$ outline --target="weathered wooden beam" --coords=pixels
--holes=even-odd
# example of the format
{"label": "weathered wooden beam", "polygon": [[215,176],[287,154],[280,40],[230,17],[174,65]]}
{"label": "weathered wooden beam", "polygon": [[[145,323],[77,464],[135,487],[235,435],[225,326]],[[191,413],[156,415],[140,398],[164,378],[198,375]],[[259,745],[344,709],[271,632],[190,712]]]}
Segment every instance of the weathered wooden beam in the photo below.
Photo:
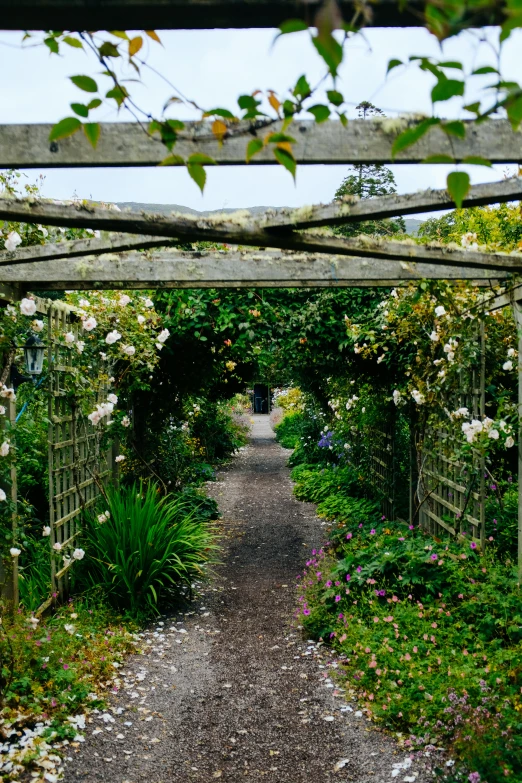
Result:
{"label": "weathered wooden beam", "polygon": [[[397,216],[449,209],[455,209],[455,204],[446,189],[436,190],[430,189],[404,195],[394,194],[370,199],[338,201],[329,204],[291,209],[286,208],[269,211],[257,217],[261,226],[267,229],[307,228],[338,225],[370,219],[375,220]],[[522,198],[522,177],[514,177],[497,182],[480,184],[472,187],[463,202],[463,207],[473,207],[518,200]]]}
{"label": "weathered wooden beam", "polygon": [[116,234],[107,237],[66,241],[54,244],[50,243],[42,245],[24,247],[11,252],[7,251],[0,252],[0,267],[32,262],[37,262],[54,259],[78,257],[103,253],[124,251],[137,248],[145,249],[170,245],[176,240],[170,240],[163,237],[155,237],[143,235]]}
{"label": "weathered wooden beam", "polygon": [[[315,14],[323,0],[96,0],[0,0],[1,25],[4,29],[57,30],[142,29],[145,25],[152,29],[266,28],[277,27],[285,20],[298,18],[313,24]],[[394,0],[380,0],[364,7],[366,14],[354,16],[363,5],[353,0],[338,0],[344,19],[350,21],[355,18],[360,23],[376,26],[393,27],[422,26],[425,3],[421,0],[411,0],[402,7]],[[477,26],[499,24],[504,18],[501,3],[493,2],[489,6],[468,12],[465,19]]]}
{"label": "weathered wooden beam", "polygon": [[357,238],[326,236],[322,233],[275,232],[260,228],[256,223],[252,223],[250,214],[237,213],[205,217],[175,214],[171,217],[144,212],[123,212],[81,203],[68,204],[9,199],[0,199],[0,219],[15,220],[54,225],[97,228],[110,231],[117,230],[136,234],[142,232],[149,235],[174,237],[184,242],[205,241],[310,252],[418,262],[519,272],[522,267],[522,254],[494,254],[462,249],[452,245],[435,244],[419,245],[411,240],[403,242],[390,242],[378,237],[361,236]]}
{"label": "weathered wooden beam", "polygon": [[[340,122],[332,121],[318,124],[311,120],[295,121],[287,131],[297,140],[293,146],[296,161],[301,164],[417,163],[432,155],[448,155],[457,160],[470,156],[483,157],[495,163],[508,163],[522,160],[522,134],[514,132],[507,120],[491,120],[478,125],[466,122],[466,138],[448,137],[439,126],[435,126],[414,145],[402,151],[392,160],[392,142],[401,131],[415,126],[419,120],[405,119],[352,120],[345,129]],[[151,138],[137,123],[103,123],[98,144],[94,150],[82,132],[54,143],[49,141],[49,134],[52,126],[48,124],[0,125],[0,169],[88,167],[155,166],[165,159],[168,153],[157,135]],[[279,121],[263,131],[251,123],[235,125],[221,146],[212,133],[209,122],[186,122],[186,129],[180,133],[174,151],[184,159],[196,152],[204,152],[221,165],[244,165],[247,142],[255,135],[262,137],[281,128]],[[272,151],[268,146],[253,158],[249,165],[277,164]]]}
{"label": "weathered wooden beam", "polygon": [[197,252],[166,250],[141,253],[135,251],[69,260],[48,261],[37,264],[24,264],[0,268],[0,280],[7,283],[18,282],[24,287],[39,290],[84,289],[247,287],[378,286],[399,285],[408,281],[428,278],[453,280],[467,279],[483,285],[493,284],[507,277],[506,271],[489,272],[485,270],[400,261],[384,261],[373,258],[363,258],[263,251]]}

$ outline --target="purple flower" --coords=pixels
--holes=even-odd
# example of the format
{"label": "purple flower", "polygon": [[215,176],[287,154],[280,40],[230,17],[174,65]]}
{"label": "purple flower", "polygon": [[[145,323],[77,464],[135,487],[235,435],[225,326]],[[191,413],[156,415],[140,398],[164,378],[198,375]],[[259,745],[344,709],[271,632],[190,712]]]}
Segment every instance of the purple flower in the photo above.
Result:
{"label": "purple flower", "polygon": [[470,548],[474,550],[475,548],[476,550],[477,545],[473,540],[470,544]]}
{"label": "purple flower", "polygon": [[403,541],[406,539],[403,537],[399,537],[398,539],[399,541]]}
{"label": "purple flower", "polygon": [[471,772],[468,778],[469,783],[480,783],[481,777],[479,773],[477,772]]}
{"label": "purple flower", "polygon": [[346,539],[348,540],[352,538],[352,534],[351,532],[346,535]]}
{"label": "purple flower", "polygon": [[438,558],[437,553],[436,555],[435,553],[431,555],[431,560],[437,560]]}
{"label": "purple flower", "polygon": [[358,574],[359,573],[362,571],[362,567],[360,566],[358,566],[356,570]]}
{"label": "purple flower", "polygon": [[362,528],[363,526],[363,525],[361,522],[359,525],[359,528]]}
{"label": "purple flower", "polygon": [[336,603],[340,601],[341,600],[341,596],[340,595],[336,595],[338,596],[335,596],[335,601]]}
{"label": "purple flower", "polygon": [[332,584],[331,580],[329,580],[327,581],[325,586],[328,588],[329,588],[333,585]]}
{"label": "purple flower", "polygon": [[382,590],[377,591],[377,593],[380,597],[384,597],[386,595],[386,591],[384,589],[380,589]]}
{"label": "purple flower", "polygon": [[376,533],[375,529],[372,529],[370,532],[371,535],[374,535]]}
{"label": "purple flower", "polygon": [[350,581],[351,577],[351,575],[350,574],[346,574],[346,581]]}
{"label": "purple flower", "polygon": [[321,578],[321,572],[316,572],[316,576],[319,581]]}
{"label": "purple flower", "polygon": [[303,615],[307,615],[306,616],[310,615],[310,610],[306,607],[304,608],[303,609]]}
{"label": "purple flower", "polygon": [[413,525],[409,525],[409,529],[412,530],[414,529],[414,526]]}
{"label": "purple flower", "polygon": [[383,521],[387,518],[384,516],[385,515],[381,516],[381,521]]}

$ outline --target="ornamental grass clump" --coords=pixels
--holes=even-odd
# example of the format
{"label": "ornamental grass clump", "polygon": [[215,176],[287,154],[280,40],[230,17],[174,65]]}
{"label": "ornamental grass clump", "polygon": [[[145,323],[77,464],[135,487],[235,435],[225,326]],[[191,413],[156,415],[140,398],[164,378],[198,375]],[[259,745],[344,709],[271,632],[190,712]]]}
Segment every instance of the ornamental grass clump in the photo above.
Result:
{"label": "ornamental grass clump", "polygon": [[89,516],[87,527],[86,557],[87,577],[89,582],[102,588],[109,602],[120,610],[138,616],[153,614],[175,598],[180,588],[206,576],[209,566],[215,561],[217,548],[215,524],[199,515],[196,507],[179,496],[160,496],[157,485],[151,483],[146,486],[135,484],[126,488],[108,490],[105,511]]}

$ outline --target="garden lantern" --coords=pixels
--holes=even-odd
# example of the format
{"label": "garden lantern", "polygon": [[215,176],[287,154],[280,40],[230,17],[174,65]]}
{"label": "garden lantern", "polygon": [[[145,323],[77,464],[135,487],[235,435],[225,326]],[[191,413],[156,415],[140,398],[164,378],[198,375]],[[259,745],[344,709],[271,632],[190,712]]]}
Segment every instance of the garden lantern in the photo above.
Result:
{"label": "garden lantern", "polygon": [[25,360],[26,369],[33,379],[34,384],[36,381],[36,376],[42,374],[45,346],[36,334],[28,338],[28,339],[23,347]]}

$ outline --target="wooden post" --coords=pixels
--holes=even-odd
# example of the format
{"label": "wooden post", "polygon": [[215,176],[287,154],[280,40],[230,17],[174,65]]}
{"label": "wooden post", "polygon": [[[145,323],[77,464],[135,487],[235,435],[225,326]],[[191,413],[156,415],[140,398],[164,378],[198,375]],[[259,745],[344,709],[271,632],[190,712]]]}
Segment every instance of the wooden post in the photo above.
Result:
{"label": "wooden post", "polygon": [[[0,596],[5,598],[12,612],[18,607],[19,601],[18,557],[9,557],[2,562],[0,559]],[[15,463],[13,461],[10,472],[10,487],[6,488],[6,493],[10,499],[12,504],[12,512],[11,519],[13,538],[15,542],[18,528],[17,503],[17,480]],[[16,418],[16,403],[12,400],[8,399],[5,404],[7,409],[5,422],[9,421],[9,426],[11,446],[14,446],[12,433]]]}

